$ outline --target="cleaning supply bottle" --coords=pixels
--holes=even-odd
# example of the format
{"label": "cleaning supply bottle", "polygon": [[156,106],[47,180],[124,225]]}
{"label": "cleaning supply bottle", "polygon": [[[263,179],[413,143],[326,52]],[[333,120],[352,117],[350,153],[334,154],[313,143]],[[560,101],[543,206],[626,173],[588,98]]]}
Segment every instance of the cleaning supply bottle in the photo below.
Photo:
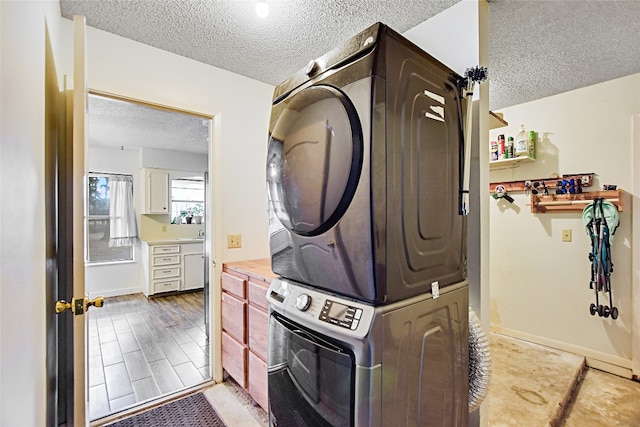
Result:
{"label": "cleaning supply bottle", "polygon": [[498,150],[498,145],[496,141],[491,141],[490,148],[490,160],[493,161],[497,161],[499,157]]}
{"label": "cleaning supply bottle", "polygon": [[528,134],[528,155],[531,159],[535,159],[536,157],[536,148],[538,136],[538,133],[534,131],[529,131]]}
{"label": "cleaning supply bottle", "polygon": [[529,154],[528,143],[528,135],[525,130],[524,125],[521,125],[521,131],[517,135],[515,139],[515,156],[526,156]]}

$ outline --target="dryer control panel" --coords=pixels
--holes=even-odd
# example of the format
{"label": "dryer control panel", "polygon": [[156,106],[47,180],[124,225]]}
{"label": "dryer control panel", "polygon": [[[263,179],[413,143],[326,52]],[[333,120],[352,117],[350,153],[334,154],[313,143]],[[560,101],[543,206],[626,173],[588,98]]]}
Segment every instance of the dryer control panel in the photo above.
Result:
{"label": "dryer control panel", "polygon": [[363,309],[350,306],[334,301],[327,299],[324,304],[324,305],[319,316],[319,320],[353,330],[356,329],[362,316]]}

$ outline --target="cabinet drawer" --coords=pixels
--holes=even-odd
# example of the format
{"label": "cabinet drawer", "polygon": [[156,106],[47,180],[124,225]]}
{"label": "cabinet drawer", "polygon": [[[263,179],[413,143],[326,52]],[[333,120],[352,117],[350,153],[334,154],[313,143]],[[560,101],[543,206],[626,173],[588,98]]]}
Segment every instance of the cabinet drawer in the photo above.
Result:
{"label": "cabinet drawer", "polygon": [[268,291],[268,287],[265,283],[249,280],[248,289],[248,299],[250,304],[263,308],[264,310],[268,310],[268,305],[266,296]]}
{"label": "cabinet drawer", "polygon": [[250,350],[249,355],[248,366],[249,372],[248,376],[249,388],[249,392],[251,396],[263,409],[268,410],[268,379],[267,366],[266,362],[261,359],[252,352]]}
{"label": "cabinet drawer", "polygon": [[180,260],[180,255],[167,255],[163,256],[154,256],[153,258],[152,265],[154,266],[158,266],[175,264],[179,264]]}
{"label": "cabinet drawer", "polygon": [[227,293],[222,292],[222,329],[238,341],[244,344],[246,343],[245,328],[246,330],[246,302],[242,301]]}
{"label": "cabinet drawer", "polygon": [[180,252],[180,246],[178,245],[158,245],[152,247],[152,252],[154,255],[157,254],[178,253]]}
{"label": "cabinet drawer", "polygon": [[166,281],[158,281],[153,283],[154,293],[166,292],[171,291],[176,291],[180,289],[180,280],[168,280]]}
{"label": "cabinet drawer", "polygon": [[268,314],[265,312],[252,306],[249,306],[248,311],[248,334],[249,348],[254,352],[265,360],[267,359],[268,337]]}
{"label": "cabinet drawer", "polygon": [[222,334],[222,366],[236,381],[242,388],[247,388],[247,355],[248,349],[243,345],[239,343],[223,331]]}
{"label": "cabinet drawer", "polygon": [[171,266],[173,267],[157,268],[152,269],[152,279],[161,279],[175,277],[180,277],[180,266]]}
{"label": "cabinet drawer", "polygon": [[221,278],[222,286],[223,291],[225,291],[235,295],[242,299],[246,298],[245,284],[246,280],[237,276],[230,274],[226,272],[222,272]]}

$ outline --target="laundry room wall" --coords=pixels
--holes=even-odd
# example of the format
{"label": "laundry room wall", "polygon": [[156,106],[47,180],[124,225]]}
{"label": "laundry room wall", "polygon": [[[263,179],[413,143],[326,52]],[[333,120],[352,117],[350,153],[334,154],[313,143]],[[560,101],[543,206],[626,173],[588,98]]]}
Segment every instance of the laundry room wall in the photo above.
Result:
{"label": "laundry room wall", "polygon": [[[499,134],[516,136],[522,123],[527,130],[536,130],[540,136],[536,163],[521,164],[516,168],[491,171],[491,182],[549,178],[557,174],[596,173],[594,186],[585,190],[598,190],[602,184],[615,184],[625,192],[624,211],[620,213],[620,225],[612,246],[612,256],[615,268],[611,276],[614,302],[621,312],[617,321],[589,315],[589,306],[596,298],[589,288],[590,266],[588,255],[591,246],[579,212],[546,213],[534,214],[530,213],[529,198],[522,193],[513,193],[514,203],[491,199],[488,187],[486,197],[490,199],[490,264],[491,324],[495,331],[587,356],[590,365],[630,377],[634,307],[632,300],[632,197],[637,198],[633,185],[633,168],[632,115],[640,113],[640,73],[629,76],[500,110],[510,127],[490,131],[491,140],[496,140]],[[561,233],[564,228],[572,231],[572,242],[562,242]],[[489,151],[489,141],[485,141],[484,149]]]}

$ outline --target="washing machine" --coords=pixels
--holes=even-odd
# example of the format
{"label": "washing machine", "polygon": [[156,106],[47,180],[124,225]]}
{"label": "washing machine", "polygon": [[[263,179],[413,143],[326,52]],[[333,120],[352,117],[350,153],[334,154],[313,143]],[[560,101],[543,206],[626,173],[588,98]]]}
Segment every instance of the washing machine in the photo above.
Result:
{"label": "washing machine", "polygon": [[275,88],[269,129],[267,169],[272,270],[281,277],[375,305],[388,304],[458,283],[466,278],[466,217],[461,214],[463,145],[462,133],[466,102],[462,92],[463,78],[384,24],[377,23],[323,56],[312,61],[303,69]]}
{"label": "washing machine", "polygon": [[435,427],[468,426],[468,287],[466,281],[446,286],[438,296],[427,293],[397,302],[376,306],[283,279],[274,279],[266,295],[270,306],[269,324],[268,379],[269,425],[281,427],[412,426]]}

